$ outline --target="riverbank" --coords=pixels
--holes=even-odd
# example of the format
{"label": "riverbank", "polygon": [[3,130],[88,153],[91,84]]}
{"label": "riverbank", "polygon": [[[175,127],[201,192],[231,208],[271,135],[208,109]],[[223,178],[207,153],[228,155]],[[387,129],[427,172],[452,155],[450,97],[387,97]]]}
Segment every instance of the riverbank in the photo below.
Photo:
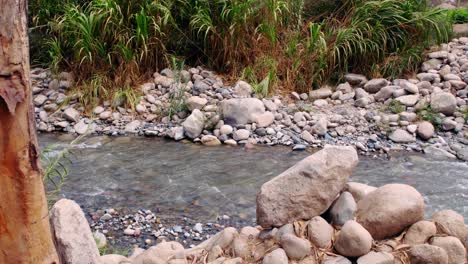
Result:
{"label": "riverbank", "polygon": [[421,71],[412,79],[402,80],[368,79],[364,76],[355,74],[345,75],[345,82],[333,87],[325,87],[302,94],[294,93],[263,98],[247,82],[239,81],[231,86],[213,72],[198,67],[177,72],[167,69],[155,74],[153,80],[140,86],[141,94],[134,109],[124,107],[121,101],[103,102],[86,113],[80,99],[83,94],[73,88],[73,76],[67,72],[53,77],[48,70],[33,69],[34,102],[38,130],[42,132],[63,132],[81,134],[89,133],[115,136],[133,134],[150,137],[167,137],[177,140],[188,139],[208,146],[222,144],[234,145],[243,144],[248,146],[258,144],[291,146],[295,150],[302,150],[308,147],[319,148],[326,144],[337,145],[354,145],[363,154],[384,154],[394,150],[407,150],[429,153],[445,157],[468,160],[468,128],[467,124],[468,78],[468,38],[460,38],[441,46],[440,50],[428,54],[428,59],[421,67]]}

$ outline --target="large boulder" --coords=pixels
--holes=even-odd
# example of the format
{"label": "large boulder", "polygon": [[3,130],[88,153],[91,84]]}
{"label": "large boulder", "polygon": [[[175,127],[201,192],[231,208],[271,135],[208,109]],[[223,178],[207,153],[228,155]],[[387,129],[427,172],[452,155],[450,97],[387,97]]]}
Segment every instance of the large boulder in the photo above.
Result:
{"label": "large boulder", "polygon": [[225,124],[234,125],[242,125],[250,123],[253,123],[257,121],[257,116],[263,114],[265,111],[265,107],[262,101],[256,98],[235,98],[233,99],[223,100],[221,103],[221,108],[222,114]]}
{"label": "large boulder", "polygon": [[338,253],[344,256],[349,257],[359,257],[364,255],[370,252],[372,245],[373,241],[372,237],[368,231],[358,223],[353,220],[349,220],[351,221],[346,222],[339,233],[335,244],[335,248]]}
{"label": "large boulder", "polygon": [[356,216],[358,222],[362,225],[370,232],[374,239],[382,239],[399,234],[407,227],[424,218],[424,200],[421,194],[411,186],[403,184],[387,184],[370,193],[358,202]]}
{"label": "large boulder", "polygon": [[331,245],[333,236],[334,234],[334,230],[332,226],[325,220],[321,216],[316,216],[311,219],[308,223],[307,228],[308,239],[318,248],[327,248]]}
{"label": "large boulder", "polygon": [[50,220],[53,234],[57,250],[61,259],[61,263],[68,264],[82,264],[97,263],[99,258],[99,252],[88,223],[83,212],[78,204],[71,200],[65,199],[61,199],[53,206],[50,212]]}
{"label": "large boulder", "polygon": [[439,92],[441,93],[436,93],[432,94],[431,99],[430,105],[432,110],[442,113],[446,115],[451,115],[455,112],[457,105],[457,101],[455,97],[455,96],[450,93],[446,92]]}
{"label": "large boulder", "polygon": [[310,219],[321,214],[326,211],[339,193],[344,187],[358,161],[357,151],[352,147],[325,146],[325,148],[310,156],[304,159],[278,176],[262,185],[261,189],[257,197],[257,223],[266,228],[274,226],[281,226],[289,222],[304,219]]}
{"label": "large boulder", "polygon": [[203,113],[199,110],[198,109],[194,109],[189,117],[182,123],[185,133],[186,136],[192,139],[197,138],[202,132],[204,127],[205,121],[205,117]]}

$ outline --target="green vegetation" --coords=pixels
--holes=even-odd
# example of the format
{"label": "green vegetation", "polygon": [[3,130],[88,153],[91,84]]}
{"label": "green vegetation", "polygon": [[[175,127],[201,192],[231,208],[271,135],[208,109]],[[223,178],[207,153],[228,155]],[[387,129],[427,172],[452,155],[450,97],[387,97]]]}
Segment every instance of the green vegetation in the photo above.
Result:
{"label": "green vegetation", "polygon": [[[31,0],[30,4],[32,37],[41,41],[32,41],[33,50],[49,52],[33,52],[35,61],[50,63],[53,70],[64,69],[71,70],[79,75],[78,83],[85,96],[113,98],[119,90],[118,98],[125,97],[128,102],[132,101],[132,95],[120,95],[130,87],[135,87],[144,78],[156,70],[171,65],[171,57],[176,56],[193,65],[203,64],[218,71],[238,77],[243,75],[252,83],[258,94],[265,95],[277,88],[304,91],[330,81],[338,81],[345,72],[363,73],[369,76],[397,76],[416,69],[422,58],[422,53],[429,45],[447,41],[450,34],[450,20],[447,13],[441,10],[427,8],[425,0],[352,0],[338,1],[334,4],[323,1],[314,4],[303,0],[140,0],[131,1],[125,0]],[[96,82],[96,76],[106,76],[101,85]],[[82,98],[90,105],[96,102]],[[50,58],[43,58],[46,53]]]}
{"label": "green vegetation", "polygon": [[431,109],[430,105],[427,105],[421,109],[417,112],[419,120],[422,120],[427,121],[433,124],[435,128],[440,128],[440,127],[442,123],[442,119],[439,113],[438,113]]}
{"label": "green vegetation", "polygon": [[454,24],[463,24],[468,23],[468,9],[455,9],[451,10],[446,11]]}
{"label": "green vegetation", "polygon": [[395,114],[398,114],[404,112],[406,109],[405,105],[404,105],[398,101],[394,99],[392,99],[388,105],[387,108],[387,110]]}
{"label": "green vegetation", "polygon": [[107,244],[105,247],[101,248],[99,248],[99,252],[102,257],[104,255],[115,254],[123,256],[129,256],[131,252],[131,248],[129,247],[124,247],[124,248],[111,245]]}

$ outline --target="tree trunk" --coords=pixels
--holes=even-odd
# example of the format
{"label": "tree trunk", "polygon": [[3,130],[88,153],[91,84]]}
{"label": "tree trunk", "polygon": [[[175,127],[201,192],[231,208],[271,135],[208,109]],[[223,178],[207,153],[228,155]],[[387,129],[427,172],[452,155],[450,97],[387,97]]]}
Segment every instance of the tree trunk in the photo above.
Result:
{"label": "tree trunk", "polygon": [[42,173],[36,136],[30,79],[29,50],[27,28],[27,0],[0,0],[0,263],[34,263],[59,263],[58,258],[52,238],[49,221],[47,204],[42,179]]}

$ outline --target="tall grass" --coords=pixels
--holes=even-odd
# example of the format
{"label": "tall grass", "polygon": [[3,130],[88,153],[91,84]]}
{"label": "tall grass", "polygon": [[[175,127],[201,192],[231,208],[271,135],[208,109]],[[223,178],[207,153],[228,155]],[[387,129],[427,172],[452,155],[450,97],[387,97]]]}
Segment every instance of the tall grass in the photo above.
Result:
{"label": "tall grass", "polygon": [[[37,22],[49,38],[46,42],[51,63],[55,69],[69,68],[77,72],[81,79],[79,83],[85,82],[98,74],[108,77],[108,82],[116,87],[134,86],[146,74],[170,65],[171,56],[183,57],[188,64],[203,64],[218,71],[238,76],[250,71],[250,79],[262,94],[276,88],[304,91],[327,82],[339,80],[344,72],[358,72],[369,75],[396,76],[415,69],[422,59],[422,53],[429,45],[447,41],[450,33],[448,14],[440,10],[428,8],[423,0],[349,0],[330,2],[326,1],[282,0],[91,0],[68,0],[61,6],[45,6],[46,12],[36,4],[33,11]],[[52,3],[56,0],[46,0]]]}

